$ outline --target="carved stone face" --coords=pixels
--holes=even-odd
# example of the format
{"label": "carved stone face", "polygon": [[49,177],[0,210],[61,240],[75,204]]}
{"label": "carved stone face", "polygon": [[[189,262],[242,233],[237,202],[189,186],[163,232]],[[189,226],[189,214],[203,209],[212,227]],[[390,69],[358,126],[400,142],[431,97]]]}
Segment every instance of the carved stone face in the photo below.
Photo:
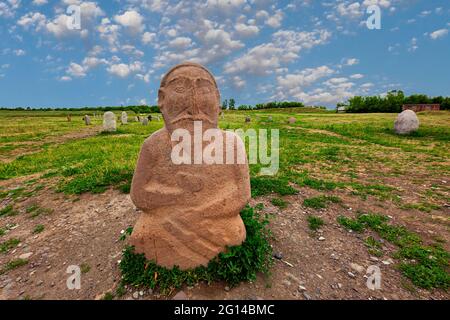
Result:
{"label": "carved stone face", "polygon": [[165,120],[167,129],[171,131],[178,128],[183,128],[190,129],[194,121],[203,121],[203,128],[213,128],[217,127],[218,116],[220,109],[220,97],[219,92],[214,80],[210,74],[200,66],[193,64],[186,64],[176,68],[171,71],[163,82],[159,91],[159,105]]}

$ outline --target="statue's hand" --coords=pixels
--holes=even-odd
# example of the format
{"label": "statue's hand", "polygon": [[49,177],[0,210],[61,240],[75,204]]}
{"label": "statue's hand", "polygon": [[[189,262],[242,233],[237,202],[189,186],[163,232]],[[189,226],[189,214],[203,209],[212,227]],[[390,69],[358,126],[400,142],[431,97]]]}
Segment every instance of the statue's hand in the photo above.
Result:
{"label": "statue's hand", "polygon": [[204,187],[204,182],[202,176],[196,175],[186,172],[178,172],[175,177],[177,185],[182,189],[188,191],[194,192],[198,192],[202,190]]}

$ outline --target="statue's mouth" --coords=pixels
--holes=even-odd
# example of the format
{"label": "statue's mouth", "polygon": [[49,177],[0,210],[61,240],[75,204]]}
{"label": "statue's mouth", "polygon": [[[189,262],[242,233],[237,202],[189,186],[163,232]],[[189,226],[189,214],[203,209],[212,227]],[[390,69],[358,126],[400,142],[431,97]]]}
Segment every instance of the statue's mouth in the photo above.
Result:
{"label": "statue's mouth", "polygon": [[192,121],[205,121],[211,124],[213,124],[214,123],[212,119],[211,119],[205,115],[183,115],[181,116],[180,116],[171,121],[172,124],[176,124],[177,123],[185,120]]}

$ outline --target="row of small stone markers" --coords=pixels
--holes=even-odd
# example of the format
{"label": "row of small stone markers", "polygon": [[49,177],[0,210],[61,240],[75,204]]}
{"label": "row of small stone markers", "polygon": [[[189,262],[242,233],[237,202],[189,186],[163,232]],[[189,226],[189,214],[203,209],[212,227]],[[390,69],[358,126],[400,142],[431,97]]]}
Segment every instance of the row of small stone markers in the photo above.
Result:
{"label": "row of small stone markers", "polygon": [[[116,117],[114,113],[110,111],[104,113],[103,118],[103,132],[114,132],[117,130]],[[153,117],[150,115],[146,117],[135,116],[135,122],[140,122],[144,125],[148,125],[148,121],[152,121]],[[124,125],[128,124],[128,114],[124,111],[121,115],[120,120],[123,126]],[[85,125],[91,125],[91,119],[89,115],[85,115],[83,118]],[[157,121],[161,120],[160,116],[156,116],[154,117]],[[72,117],[69,115],[66,119],[70,122]]]}
{"label": "row of small stone markers", "polygon": [[[297,120],[296,118],[292,117],[290,117],[287,121],[288,124],[294,124]],[[246,116],[245,121],[246,123],[250,123],[251,122],[251,118],[250,116]],[[271,116],[270,115],[267,119],[268,122],[273,122],[273,117]]]}
{"label": "row of small stone markers", "polygon": [[[414,111],[410,110],[405,110],[399,114],[394,124],[394,129],[397,134],[401,135],[405,135],[410,134],[418,130],[420,125],[419,119]],[[287,121],[288,124],[293,124],[298,120],[291,116]],[[245,116],[245,122],[248,123],[252,122],[250,116]],[[268,122],[272,122],[273,120],[272,116],[268,116]]]}
{"label": "row of small stone markers", "polygon": [[[396,133],[402,135],[409,134],[418,130],[420,123],[418,118],[415,112],[411,110],[406,110],[399,114],[394,124],[394,129]],[[116,117],[114,113],[110,111],[104,113],[103,118],[103,128],[105,132],[112,132],[116,131]],[[144,125],[148,125],[148,121],[152,121],[153,117],[150,115],[146,117],[135,116],[135,122],[140,122]],[[128,114],[124,111],[121,115],[121,123],[124,125],[128,123]],[[85,115],[83,119],[86,125],[91,125],[91,120],[89,115]],[[296,120],[293,116],[288,119],[288,124],[292,124],[296,122]],[[247,116],[245,120],[246,124],[251,122],[251,118]],[[72,121],[70,114],[67,118],[68,122]],[[157,121],[160,121],[160,117],[156,116]],[[272,121],[272,116],[267,120]]]}
{"label": "row of small stone markers", "polygon": [[[103,119],[103,131],[106,132],[115,132],[117,129],[116,121],[116,117],[114,113],[110,111],[109,111],[104,114]],[[126,112],[122,112],[121,117],[121,121],[122,125],[124,125],[128,123],[128,116]],[[144,125],[148,125],[148,119],[149,118],[145,117],[140,122]],[[140,118],[140,117],[136,117],[139,122]]]}
{"label": "row of small stone markers", "polygon": [[[297,120],[296,118],[292,117],[290,117],[287,121],[287,123],[292,124],[294,124]],[[244,118],[246,123],[249,123],[253,120],[248,116]],[[272,116],[269,116],[267,119],[267,121],[272,122],[273,120]]]}

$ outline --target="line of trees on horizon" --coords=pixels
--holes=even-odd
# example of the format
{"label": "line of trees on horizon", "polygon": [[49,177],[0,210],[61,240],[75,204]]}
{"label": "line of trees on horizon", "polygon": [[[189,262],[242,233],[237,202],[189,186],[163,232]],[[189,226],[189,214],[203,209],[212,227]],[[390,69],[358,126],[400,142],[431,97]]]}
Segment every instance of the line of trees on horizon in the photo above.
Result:
{"label": "line of trees on horizon", "polygon": [[444,97],[440,96],[436,97],[430,97],[424,94],[414,94],[409,96],[405,96],[404,92],[400,90],[395,90],[388,92],[387,96],[356,96],[349,99],[347,103],[337,105],[337,107],[345,107],[347,113],[400,113],[404,104],[441,104],[441,110],[450,110],[450,97]]}
{"label": "line of trees on horizon", "polygon": [[[43,108],[21,107],[12,108],[4,107],[0,107],[0,110],[19,111],[49,111],[72,112],[82,111],[89,112],[125,111],[134,112],[135,114],[148,113],[161,113],[159,106],[152,106],[140,105],[138,106],[116,106],[94,107],[65,108],[59,107],[53,108],[47,107]],[[306,108],[307,106],[300,102],[280,101],[282,102],[271,102],[253,105],[240,105],[236,108],[234,99],[225,100],[222,104],[222,110],[253,110],[270,109],[293,108]],[[327,109],[323,106],[316,106],[317,109]]]}
{"label": "line of trees on horizon", "polygon": [[[336,108],[344,107],[348,113],[400,113],[404,104],[441,104],[441,110],[450,110],[450,97],[445,97],[441,96],[435,97],[430,97],[424,94],[414,94],[406,97],[402,90],[395,90],[387,93],[387,96],[356,96],[349,99],[347,103],[338,103]],[[162,113],[157,105],[152,106],[142,105],[131,105],[129,106],[115,106],[93,107],[67,108],[58,107],[54,108],[46,107],[47,108],[18,107],[14,108],[0,107],[0,110],[33,111],[60,111],[67,112],[84,111],[88,112],[125,111],[133,112],[137,114],[146,113]],[[304,108],[308,107],[304,103],[295,101],[275,101],[253,105],[239,105],[237,108],[235,98],[227,99],[222,102],[222,110],[251,110],[272,109],[295,108]],[[327,108],[323,106],[315,106],[314,108],[327,110]]]}
{"label": "line of trees on horizon", "polygon": [[62,108],[58,107],[56,108],[52,108],[48,107],[44,108],[19,107],[13,108],[0,107],[0,110],[5,110],[26,111],[62,111],[69,112],[73,111],[73,112],[77,111],[96,112],[96,111],[100,112],[115,111],[128,111],[133,112],[137,114],[146,113],[161,113],[161,112],[158,106],[137,105],[139,106],[116,106],[94,107],[67,108]]}
{"label": "line of trees on horizon", "polygon": [[[224,100],[222,104],[222,110],[255,110],[268,109],[291,108],[303,108],[307,107],[302,102],[290,101],[276,101],[264,103],[253,105],[239,105],[236,109],[235,101],[233,98],[228,100]],[[326,109],[326,107],[320,106],[315,108]]]}

